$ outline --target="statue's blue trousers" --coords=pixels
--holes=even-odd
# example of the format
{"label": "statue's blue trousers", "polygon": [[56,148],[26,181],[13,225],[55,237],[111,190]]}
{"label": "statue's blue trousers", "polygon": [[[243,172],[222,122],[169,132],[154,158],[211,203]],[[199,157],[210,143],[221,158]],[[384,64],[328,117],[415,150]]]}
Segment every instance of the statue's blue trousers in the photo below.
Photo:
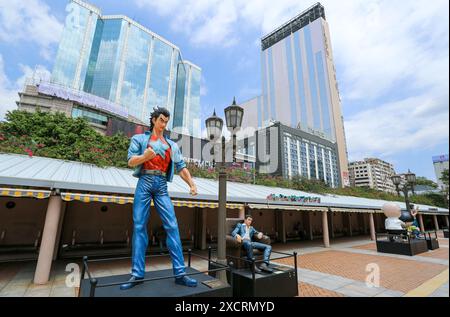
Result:
{"label": "statue's blue trousers", "polygon": [[134,228],[132,242],[132,269],[131,274],[139,278],[144,277],[145,271],[145,255],[148,244],[147,224],[150,216],[150,206],[152,199],[155,207],[160,217],[167,236],[166,244],[169,250],[173,266],[173,272],[176,277],[185,274],[185,268],[182,248],[177,221],[173,205],[167,191],[167,182],[165,176],[153,175],[142,175],[138,181],[135,193],[133,207],[133,218]]}

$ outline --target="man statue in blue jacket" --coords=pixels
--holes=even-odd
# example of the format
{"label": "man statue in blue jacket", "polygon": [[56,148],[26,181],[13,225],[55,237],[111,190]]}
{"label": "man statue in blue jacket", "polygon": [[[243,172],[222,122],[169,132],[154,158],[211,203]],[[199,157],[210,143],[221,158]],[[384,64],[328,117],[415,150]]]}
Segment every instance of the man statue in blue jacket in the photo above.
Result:
{"label": "man statue in blue jacket", "polygon": [[235,228],[231,234],[239,243],[242,243],[247,255],[248,260],[253,260],[253,249],[257,249],[264,252],[264,261],[259,268],[255,267],[255,272],[260,273],[262,269],[264,271],[272,274],[273,270],[269,266],[269,261],[272,249],[270,245],[252,241],[255,234],[258,239],[261,239],[263,235],[262,232],[258,232],[255,228],[251,226],[253,220],[250,215],[246,215],[243,223],[238,223]]}
{"label": "man statue in blue jacket", "polygon": [[185,275],[185,269],[184,260],[178,225],[172,202],[168,194],[167,183],[172,181],[175,168],[183,180],[190,186],[190,195],[197,196],[197,188],[187,168],[177,144],[163,134],[171,115],[167,109],[158,107],[151,113],[150,124],[150,131],[133,136],[128,150],[128,165],[135,168],[132,175],[139,178],[135,192],[133,207],[133,222],[134,226],[132,242],[132,267],[130,280],[120,286],[120,290],[127,290],[141,283],[145,275],[145,255],[148,244],[147,224],[150,217],[150,207],[152,199],[156,210],[161,218],[163,226],[166,232],[166,244],[172,260],[175,283],[186,286],[193,287],[197,286],[197,281]]}

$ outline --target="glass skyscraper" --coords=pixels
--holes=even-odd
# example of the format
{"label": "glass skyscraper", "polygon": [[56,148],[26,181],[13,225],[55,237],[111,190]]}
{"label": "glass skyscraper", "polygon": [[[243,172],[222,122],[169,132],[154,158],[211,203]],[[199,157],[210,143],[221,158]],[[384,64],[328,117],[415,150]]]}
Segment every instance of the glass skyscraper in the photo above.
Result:
{"label": "glass skyscraper", "polygon": [[164,106],[173,114],[168,128],[172,130],[183,129],[179,131],[196,137],[200,137],[200,88],[201,68],[183,59],[178,47],[132,20],[123,15],[102,16],[100,10],[92,5],[79,0],[71,0],[66,7],[67,15],[63,33],[52,74],[52,82],[89,93],[109,100],[125,108],[129,115],[148,123],[150,114],[154,106]]}
{"label": "glass skyscraper", "polygon": [[329,31],[325,16],[324,8],[321,4],[317,3],[261,39],[261,49],[262,95],[243,104],[246,113],[243,126],[264,127],[269,125],[271,121],[278,121],[288,126],[316,135],[333,142],[337,143],[340,174],[343,185],[349,185],[347,151],[340,100],[331,48]]}

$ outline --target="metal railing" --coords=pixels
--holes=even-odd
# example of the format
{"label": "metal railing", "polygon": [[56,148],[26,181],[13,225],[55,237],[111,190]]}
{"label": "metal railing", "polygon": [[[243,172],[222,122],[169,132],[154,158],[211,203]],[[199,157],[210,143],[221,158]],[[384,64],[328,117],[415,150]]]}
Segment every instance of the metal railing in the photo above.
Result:
{"label": "metal railing", "polygon": [[[237,260],[246,262],[250,264],[252,274],[252,278],[253,282],[255,282],[256,276],[255,268],[257,263],[261,263],[266,261],[264,259],[258,260],[257,261],[254,257],[251,261],[245,257],[239,257],[228,255],[227,254],[227,258],[229,258]],[[273,251],[272,249],[271,253],[273,254],[277,254],[284,255],[284,256],[276,258],[270,259],[270,261],[285,259],[287,258],[294,257],[294,262],[295,276],[297,282],[298,280],[298,270],[297,272],[298,265],[297,252],[293,252],[292,254],[278,251]]]}
{"label": "metal railing", "polygon": [[[114,258],[97,259],[91,260],[86,256],[84,256],[81,274],[79,291],[78,295],[80,298],[81,292],[81,283],[85,278],[86,273],[90,284],[89,296],[94,298],[95,293],[98,288],[102,288],[121,285],[125,283],[129,283],[129,280],[125,281],[110,283],[98,284],[98,279],[93,276],[89,269],[88,263],[102,262],[111,261],[126,260],[131,258],[131,256]],[[211,260],[211,246],[208,249],[208,257],[206,257],[193,253],[191,249],[182,253],[188,255],[188,263],[187,267],[191,267],[192,256],[195,256],[201,259],[208,261],[208,269],[209,270],[183,274],[183,276],[190,276],[209,273],[221,271],[230,269],[230,267]],[[152,278],[141,279],[131,283],[139,283],[139,284],[153,281],[167,279],[176,278],[176,275],[167,275],[167,276]],[[169,254],[160,254],[158,255],[148,255],[144,258],[149,258],[162,257],[169,256]],[[211,264],[218,266],[219,267],[211,270]]]}

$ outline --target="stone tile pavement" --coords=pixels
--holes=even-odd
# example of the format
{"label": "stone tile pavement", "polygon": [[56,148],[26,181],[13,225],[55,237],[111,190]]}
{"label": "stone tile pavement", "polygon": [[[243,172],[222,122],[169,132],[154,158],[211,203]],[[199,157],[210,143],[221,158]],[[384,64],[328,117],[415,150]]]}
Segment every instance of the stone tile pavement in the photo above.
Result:
{"label": "stone tile pavement", "polygon": [[[433,297],[448,297],[448,239],[439,238],[441,248],[420,256],[410,257],[377,253],[373,242],[366,236],[331,240],[331,248],[327,249],[323,248],[321,241],[297,242],[285,244],[275,244],[272,249],[285,252],[298,252],[299,274],[299,287],[300,297],[369,297],[393,297],[406,296],[410,294],[423,294]],[[36,285],[32,283],[36,262],[0,263],[0,296],[36,296],[41,297],[68,296],[72,297],[77,295],[78,287],[66,287],[66,280],[70,272],[66,272],[66,265],[70,263],[80,264],[80,260],[58,260],[54,264],[49,283],[45,285]],[[122,260],[90,264],[90,269],[96,277],[128,274],[130,269],[130,260]],[[371,272],[366,270],[367,265],[378,265],[380,272],[380,287],[370,287],[366,284],[366,280]],[[166,258],[157,258],[148,262],[147,269],[152,270],[166,269],[171,267],[170,259]],[[193,258],[192,264],[196,269],[205,270],[207,265],[205,261]],[[294,265],[292,260],[280,260],[285,265]]]}

